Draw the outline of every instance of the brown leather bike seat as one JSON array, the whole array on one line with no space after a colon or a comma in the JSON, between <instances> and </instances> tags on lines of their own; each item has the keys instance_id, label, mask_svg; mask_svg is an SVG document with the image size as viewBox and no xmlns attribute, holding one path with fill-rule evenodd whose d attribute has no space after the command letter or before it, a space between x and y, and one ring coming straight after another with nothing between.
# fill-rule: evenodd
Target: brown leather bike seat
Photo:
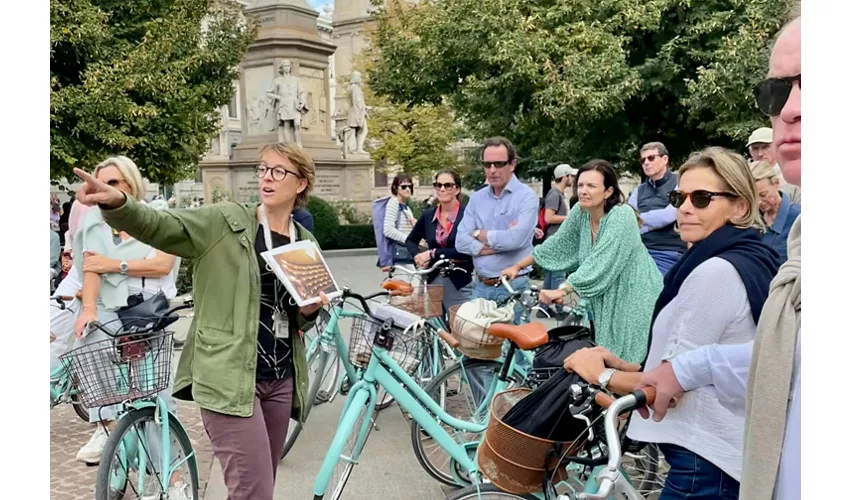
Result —
<instances>
[{"instance_id":1,"label":"brown leather bike seat","mask_svg":"<svg viewBox=\"0 0 850 500\"><path fill-rule=\"evenodd\" d=\"M413 288L410 283L399 280L387 280L381 283L381 287L386 290L390 291L394 295L409 295L413 293Z\"/></svg>"},{"instance_id":2,"label":"brown leather bike seat","mask_svg":"<svg viewBox=\"0 0 850 500\"><path fill-rule=\"evenodd\" d=\"M510 340L521 349L526 350L533 349L548 342L548 334L545 327L542 323L531 323L520 325L498 323L492 324L489 328L489 334L498 337Z\"/></svg>"}]
</instances>

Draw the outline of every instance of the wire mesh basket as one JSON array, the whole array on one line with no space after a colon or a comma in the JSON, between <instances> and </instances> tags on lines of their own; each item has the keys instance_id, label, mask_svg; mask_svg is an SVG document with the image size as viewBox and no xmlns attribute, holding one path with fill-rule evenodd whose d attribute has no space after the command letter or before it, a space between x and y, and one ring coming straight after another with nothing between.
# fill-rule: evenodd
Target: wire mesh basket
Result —
<instances>
[{"instance_id":1,"label":"wire mesh basket","mask_svg":"<svg viewBox=\"0 0 850 500\"><path fill-rule=\"evenodd\" d=\"M371 357L376 334L383 329L392 339L392 347L388 350L391 357L406 373L411 374L418 366L420 362L418 344L421 338L421 330L415 327L404 329L392 326L390 322L381 322L365 315L353 319L349 347L349 359L353 365L363 368L367 367Z\"/></svg>"},{"instance_id":2,"label":"wire mesh basket","mask_svg":"<svg viewBox=\"0 0 850 500\"><path fill-rule=\"evenodd\" d=\"M539 491L548 471L552 471L554 484L566 478L567 473L563 465L559 466L559 456L551 452L559 444L554 441L529 435L504 424L503 419L511 408L532 392L528 389L520 388L498 393L491 402L489 423L478 449L477 459L480 470L490 481L504 491L515 494L524 494ZM581 447L582 442L575 442L560 443L559 449L565 449L572 454Z\"/></svg>"},{"instance_id":3,"label":"wire mesh basket","mask_svg":"<svg viewBox=\"0 0 850 500\"><path fill-rule=\"evenodd\" d=\"M459 342L457 349L467 356L472 358L481 359L496 359L500 357L504 339L490 335L489 328L485 328L474 322L464 318L458 314L458 310L463 305L456 305L449 308L449 324L452 336Z\"/></svg>"},{"instance_id":4,"label":"wire mesh basket","mask_svg":"<svg viewBox=\"0 0 850 500\"><path fill-rule=\"evenodd\" d=\"M442 304L444 293L444 288L440 285L418 285L413 287L413 293L405 296L400 295L390 296L390 304L398 308L412 313L424 318L437 317L442 316L443 312L443 308Z\"/></svg>"},{"instance_id":5,"label":"wire mesh basket","mask_svg":"<svg viewBox=\"0 0 850 500\"><path fill-rule=\"evenodd\" d=\"M68 372L82 402L88 408L100 407L140 399L157 393L167 388L170 379L173 342L173 332L161 332L152 335L148 334L126 336L99 341L76 348L61 356L60 359Z\"/></svg>"}]
</instances>

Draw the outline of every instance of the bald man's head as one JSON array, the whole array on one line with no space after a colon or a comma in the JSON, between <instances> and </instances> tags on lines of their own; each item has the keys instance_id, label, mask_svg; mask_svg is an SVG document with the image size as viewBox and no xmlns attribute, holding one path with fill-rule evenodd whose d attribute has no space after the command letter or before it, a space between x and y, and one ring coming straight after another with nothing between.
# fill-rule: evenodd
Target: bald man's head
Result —
<instances>
[{"instance_id":1,"label":"bald man's head","mask_svg":"<svg viewBox=\"0 0 850 500\"><path fill-rule=\"evenodd\" d=\"M800 164L801 160L801 85L798 80L793 86L787 100L778 115L771 117L772 127L774 131L774 148L777 160L782 170L783 175L788 182L799 186L801 182ZM801 18L797 17L786 25L780 32L771 51L768 78L786 78L801 75Z\"/></svg>"}]
</instances>

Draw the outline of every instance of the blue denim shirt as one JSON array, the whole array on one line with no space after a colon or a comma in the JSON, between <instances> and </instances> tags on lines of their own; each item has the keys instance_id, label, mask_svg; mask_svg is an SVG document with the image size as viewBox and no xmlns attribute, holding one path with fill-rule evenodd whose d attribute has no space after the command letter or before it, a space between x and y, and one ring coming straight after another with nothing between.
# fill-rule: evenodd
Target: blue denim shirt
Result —
<instances>
[{"instance_id":1,"label":"blue denim shirt","mask_svg":"<svg viewBox=\"0 0 850 500\"><path fill-rule=\"evenodd\" d=\"M783 263L788 260L787 251L787 242L792 225L801 213L801 206L791 202L790 198L785 192L779 192L782 200L778 213L773 223L768 229L763 238L763 242L777 251L780 256L780 262Z\"/></svg>"},{"instance_id":2,"label":"blue denim shirt","mask_svg":"<svg viewBox=\"0 0 850 500\"><path fill-rule=\"evenodd\" d=\"M537 223L539 202L537 194L514 175L499 197L495 196L491 187L487 186L477 191L471 196L457 231L456 242L456 249L462 253L472 255L475 271L485 278L499 277L501 271L530 255L533 249L534 230ZM485 245L471 235L475 229L487 230L488 246L499 252L493 255L479 256Z\"/></svg>"}]
</instances>

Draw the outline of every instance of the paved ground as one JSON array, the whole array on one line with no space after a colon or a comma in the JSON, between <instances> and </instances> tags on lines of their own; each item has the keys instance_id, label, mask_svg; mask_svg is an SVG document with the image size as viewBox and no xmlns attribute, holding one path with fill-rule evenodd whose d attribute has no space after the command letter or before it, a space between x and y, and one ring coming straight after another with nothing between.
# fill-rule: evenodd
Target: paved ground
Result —
<instances>
[{"instance_id":1,"label":"paved ground","mask_svg":"<svg viewBox=\"0 0 850 500\"><path fill-rule=\"evenodd\" d=\"M421 469L412 452L409 425L397 407L393 406L380 414L378 421L379 430L372 433L359 464L354 470L346 487L344 498L348 500L397 499L441 500L445 498L445 491ZM344 400L339 396L335 401L315 408L297 443L278 471L275 500L304 500L313 498L312 487L316 475L335 431ZM70 407L58 407L51 414L51 498L66 500L92 499L96 468L74 462L74 455L90 436L91 427L78 419ZM197 409L191 404L181 403L178 410L181 420L187 426L199 458L204 500L226 500L227 494L219 464L212 459ZM340 286L350 286L353 290L369 293L377 290L381 277L375 266L375 256L337 256L328 258L328 262Z\"/></svg>"}]
</instances>

